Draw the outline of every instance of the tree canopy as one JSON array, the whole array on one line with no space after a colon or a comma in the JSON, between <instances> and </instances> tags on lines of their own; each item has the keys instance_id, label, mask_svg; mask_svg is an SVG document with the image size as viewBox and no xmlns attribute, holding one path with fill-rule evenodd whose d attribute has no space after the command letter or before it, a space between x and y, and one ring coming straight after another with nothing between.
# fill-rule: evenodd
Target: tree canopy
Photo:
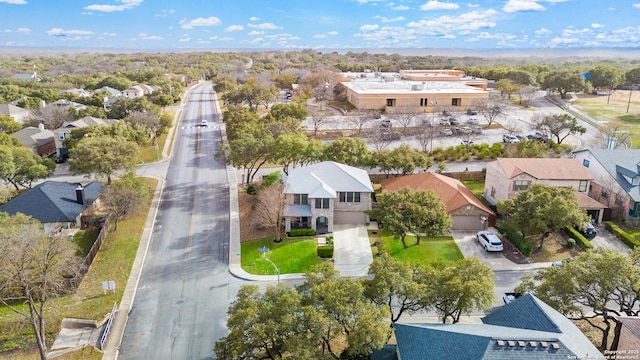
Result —
<instances>
[{"instance_id":1,"label":"tree canopy","mask_svg":"<svg viewBox=\"0 0 640 360\"><path fill-rule=\"evenodd\" d=\"M69 169L74 174L84 174L89 177L93 175L106 177L108 184L111 184L112 176L117 170L128 169L132 168L135 164L139 148L137 144L120 137L102 136L89 136L79 141L71 150L73 156L69 160Z\"/></svg>"},{"instance_id":2,"label":"tree canopy","mask_svg":"<svg viewBox=\"0 0 640 360\"><path fill-rule=\"evenodd\" d=\"M523 235L528 234L541 234L539 249L542 249L546 237L550 234L566 227L577 225L589 220L585 211L580 208L574 188L558 187L537 183L520 192L516 197L498 202L498 212L509 217L509 221L519 228Z\"/></svg>"}]
</instances>

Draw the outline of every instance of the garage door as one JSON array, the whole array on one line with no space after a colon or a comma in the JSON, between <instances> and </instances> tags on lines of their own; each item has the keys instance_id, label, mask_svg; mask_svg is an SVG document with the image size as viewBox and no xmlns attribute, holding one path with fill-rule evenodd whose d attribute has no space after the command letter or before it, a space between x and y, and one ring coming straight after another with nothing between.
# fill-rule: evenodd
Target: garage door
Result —
<instances>
[{"instance_id":1,"label":"garage door","mask_svg":"<svg viewBox=\"0 0 640 360\"><path fill-rule=\"evenodd\" d=\"M479 216L452 216L453 223L452 230L476 230L476 231L484 229L484 225L480 221Z\"/></svg>"},{"instance_id":2,"label":"garage door","mask_svg":"<svg viewBox=\"0 0 640 360\"><path fill-rule=\"evenodd\" d=\"M334 212L334 224L362 224L366 223L366 215L361 212L351 212L344 211L340 212Z\"/></svg>"}]
</instances>

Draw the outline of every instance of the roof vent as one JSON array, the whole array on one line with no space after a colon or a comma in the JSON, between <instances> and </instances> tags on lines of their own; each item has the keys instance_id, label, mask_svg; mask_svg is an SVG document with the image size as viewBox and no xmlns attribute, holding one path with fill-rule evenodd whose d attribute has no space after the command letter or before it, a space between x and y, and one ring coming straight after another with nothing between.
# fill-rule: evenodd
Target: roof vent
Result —
<instances>
[{"instance_id":1,"label":"roof vent","mask_svg":"<svg viewBox=\"0 0 640 360\"><path fill-rule=\"evenodd\" d=\"M553 350L559 350L560 348L559 344L554 342L555 343L551 343L551 346Z\"/></svg>"},{"instance_id":2,"label":"roof vent","mask_svg":"<svg viewBox=\"0 0 640 360\"><path fill-rule=\"evenodd\" d=\"M499 347L503 347L505 346L505 342L502 340L497 340L497 346Z\"/></svg>"},{"instance_id":3,"label":"roof vent","mask_svg":"<svg viewBox=\"0 0 640 360\"><path fill-rule=\"evenodd\" d=\"M511 340L508 341L508 346L511 347L515 347L515 341Z\"/></svg>"},{"instance_id":4,"label":"roof vent","mask_svg":"<svg viewBox=\"0 0 640 360\"><path fill-rule=\"evenodd\" d=\"M529 344L530 347L535 348L537 347L537 342L535 341L530 341Z\"/></svg>"},{"instance_id":5,"label":"roof vent","mask_svg":"<svg viewBox=\"0 0 640 360\"><path fill-rule=\"evenodd\" d=\"M526 345L525 341L518 341L518 346L523 348L527 346Z\"/></svg>"},{"instance_id":6,"label":"roof vent","mask_svg":"<svg viewBox=\"0 0 640 360\"><path fill-rule=\"evenodd\" d=\"M541 341L540 344L542 348L546 348L548 347L548 343L545 341Z\"/></svg>"}]
</instances>

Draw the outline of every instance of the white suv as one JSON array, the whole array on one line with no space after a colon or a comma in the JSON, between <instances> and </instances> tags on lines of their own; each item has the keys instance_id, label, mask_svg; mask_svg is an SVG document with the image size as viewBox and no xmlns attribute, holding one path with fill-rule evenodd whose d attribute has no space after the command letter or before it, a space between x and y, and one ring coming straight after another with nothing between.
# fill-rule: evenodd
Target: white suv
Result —
<instances>
[{"instance_id":1,"label":"white suv","mask_svg":"<svg viewBox=\"0 0 640 360\"><path fill-rule=\"evenodd\" d=\"M489 231L479 231L476 237L478 242L483 246L486 251L491 251L498 252L503 251L503 246L502 242L499 237L495 234Z\"/></svg>"}]
</instances>

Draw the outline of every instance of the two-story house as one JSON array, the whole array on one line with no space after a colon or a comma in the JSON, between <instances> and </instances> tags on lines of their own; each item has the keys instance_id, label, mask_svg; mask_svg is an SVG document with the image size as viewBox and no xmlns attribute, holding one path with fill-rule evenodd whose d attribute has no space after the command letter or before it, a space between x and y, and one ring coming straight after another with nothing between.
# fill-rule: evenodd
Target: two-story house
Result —
<instances>
[{"instance_id":1,"label":"two-story house","mask_svg":"<svg viewBox=\"0 0 640 360\"><path fill-rule=\"evenodd\" d=\"M576 190L576 194L580 207L586 211L597 223L601 222L606 206L589 197L588 193L593 176L578 160L571 158L498 158L497 160L487 163L485 181L484 196L492 205L500 201L515 197L522 191L536 183L540 183L551 186L560 187L571 187Z\"/></svg>"},{"instance_id":2,"label":"two-story house","mask_svg":"<svg viewBox=\"0 0 640 360\"><path fill-rule=\"evenodd\" d=\"M574 152L574 156L594 177L589 190L589 196L608 206L609 210L605 212L604 220L615 218L621 219L627 216L636 217L640 216L640 150L636 149L585 149Z\"/></svg>"},{"instance_id":3,"label":"two-story house","mask_svg":"<svg viewBox=\"0 0 640 360\"><path fill-rule=\"evenodd\" d=\"M295 228L310 228L316 230L316 233L331 233L335 224L365 224L368 220L368 216L363 212L371 209L373 188L367 172L361 169L330 161L325 161L291 170L285 180L284 188L286 203L284 210L285 226L286 233Z\"/></svg>"},{"instance_id":4,"label":"two-story house","mask_svg":"<svg viewBox=\"0 0 640 360\"><path fill-rule=\"evenodd\" d=\"M110 119L101 119L89 116L86 116L82 118L71 122L67 122L61 127L53 131L55 134L55 147L57 155L69 155L68 149L64 148L64 142L74 128L81 128L91 126L107 126L118 122L118 120Z\"/></svg>"}]
</instances>

